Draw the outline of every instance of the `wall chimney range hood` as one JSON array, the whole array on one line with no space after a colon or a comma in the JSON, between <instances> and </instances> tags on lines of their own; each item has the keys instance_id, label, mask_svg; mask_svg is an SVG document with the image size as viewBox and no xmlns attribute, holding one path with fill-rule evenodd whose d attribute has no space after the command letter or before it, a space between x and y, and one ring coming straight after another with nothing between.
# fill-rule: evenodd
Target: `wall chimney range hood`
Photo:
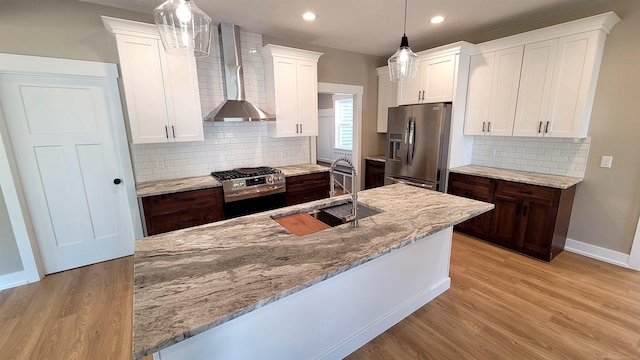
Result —
<instances>
[{"instance_id":1,"label":"wall chimney range hood","mask_svg":"<svg viewBox=\"0 0 640 360\"><path fill-rule=\"evenodd\" d=\"M227 23L220 23L219 27L221 55L224 66L225 88L225 92L227 100L221 104L204 117L206 121L270 121L275 120L275 115L266 112L251 103L245 99L244 81L240 48L240 33L239 26Z\"/></svg>"}]
</instances>

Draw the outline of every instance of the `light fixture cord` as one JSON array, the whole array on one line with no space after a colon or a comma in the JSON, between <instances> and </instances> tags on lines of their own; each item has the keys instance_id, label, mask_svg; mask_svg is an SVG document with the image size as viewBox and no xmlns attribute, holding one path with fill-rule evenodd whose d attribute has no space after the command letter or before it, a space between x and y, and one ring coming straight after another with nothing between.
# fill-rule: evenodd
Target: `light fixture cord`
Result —
<instances>
[{"instance_id":1,"label":"light fixture cord","mask_svg":"<svg viewBox=\"0 0 640 360\"><path fill-rule=\"evenodd\" d=\"M407 4L408 0L405 0L405 7L404 20L403 35L407 36L406 35L406 27L407 11Z\"/></svg>"}]
</instances>

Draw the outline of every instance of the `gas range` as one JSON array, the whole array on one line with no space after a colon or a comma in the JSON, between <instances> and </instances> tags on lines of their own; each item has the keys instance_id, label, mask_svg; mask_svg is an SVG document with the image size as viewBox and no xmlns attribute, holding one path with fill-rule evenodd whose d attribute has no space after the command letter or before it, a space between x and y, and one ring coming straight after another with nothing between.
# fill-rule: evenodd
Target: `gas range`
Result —
<instances>
[{"instance_id":1,"label":"gas range","mask_svg":"<svg viewBox=\"0 0 640 360\"><path fill-rule=\"evenodd\" d=\"M212 172L211 175L222 183L224 199L226 203L258 197L275 194L283 193L286 191L285 184L285 179L281 170L269 167L255 167L251 168L241 168L225 171Z\"/></svg>"}]
</instances>

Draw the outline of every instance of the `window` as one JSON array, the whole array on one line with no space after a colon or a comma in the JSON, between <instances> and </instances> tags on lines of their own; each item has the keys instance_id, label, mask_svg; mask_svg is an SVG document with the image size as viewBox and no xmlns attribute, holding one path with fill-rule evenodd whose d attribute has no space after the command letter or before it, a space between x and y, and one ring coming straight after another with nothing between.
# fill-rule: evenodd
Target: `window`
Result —
<instances>
[{"instance_id":1,"label":"window","mask_svg":"<svg viewBox=\"0 0 640 360\"><path fill-rule=\"evenodd\" d=\"M353 97L334 97L335 123L335 148L343 150L352 150L353 138Z\"/></svg>"}]
</instances>

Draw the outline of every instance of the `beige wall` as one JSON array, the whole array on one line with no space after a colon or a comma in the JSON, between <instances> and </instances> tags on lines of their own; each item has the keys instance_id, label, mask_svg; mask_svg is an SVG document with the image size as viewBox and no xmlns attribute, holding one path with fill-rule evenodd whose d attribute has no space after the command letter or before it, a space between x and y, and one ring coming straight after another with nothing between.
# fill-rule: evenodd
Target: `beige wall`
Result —
<instances>
[{"instance_id":1,"label":"beige wall","mask_svg":"<svg viewBox=\"0 0 640 360\"><path fill-rule=\"evenodd\" d=\"M117 63L118 61L115 39L103 26L100 16L103 15L139 21L153 22L150 15L91 4L72 0L29 0L11 1L1 0L0 5L0 52L18 54Z\"/></svg>"},{"instance_id":2,"label":"beige wall","mask_svg":"<svg viewBox=\"0 0 640 360\"><path fill-rule=\"evenodd\" d=\"M274 44L321 52L325 54L320 57L318 64L318 82L363 86L363 113L361 157L382 154L384 150L385 134L377 134L377 84L378 80L376 67L380 60L379 57L317 46L275 38L263 34L263 44Z\"/></svg>"},{"instance_id":3,"label":"beige wall","mask_svg":"<svg viewBox=\"0 0 640 360\"><path fill-rule=\"evenodd\" d=\"M333 104L332 95L330 94L318 94L318 109L331 109L333 108Z\"/></svg>"},{"instance_id":4,"label":"beige wall","mask_svg":"<svg viewBox=\"0 0 640 360\"><path fill-rule=\"evenodd\" d=\"M562 13L523 21L516 21L485 31L454 37L413 49L417 51L460 40L478 43L535 29L610 11L614 11L623 20L613 28L607 39L593 109L589 132L592 139L584 182L578 186L570 223L569 238L608 249L629 254L640 213L640 86L640 72L637 67L640 62L640 47L638 37L640 33L640 0L611 0L607 1L595 1L586 6L566 8ZM606 169L598 167L602 155L612 155L614 159L612 169Z\"/></svg>"}]
</instances>

